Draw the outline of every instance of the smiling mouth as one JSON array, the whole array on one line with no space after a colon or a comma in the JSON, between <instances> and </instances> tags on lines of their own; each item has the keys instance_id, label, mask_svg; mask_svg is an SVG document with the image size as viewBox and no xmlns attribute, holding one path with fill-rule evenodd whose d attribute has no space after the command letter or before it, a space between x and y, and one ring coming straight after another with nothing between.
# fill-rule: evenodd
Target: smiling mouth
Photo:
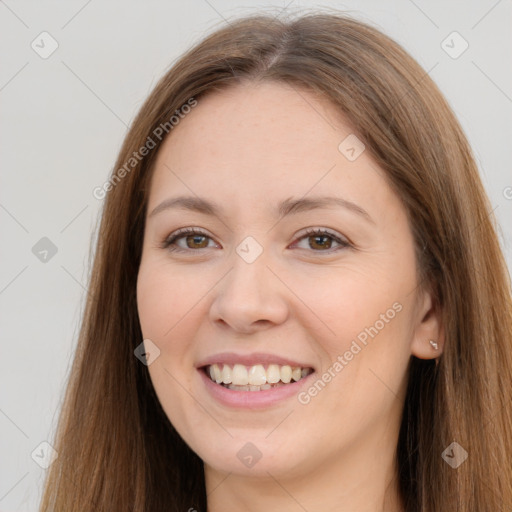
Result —
<instances>
[{"instance_id":1,"label":"smiling mouth","mask_svg":"<svg viewBox=\"0 0 512 512\"><path fill-rule=\"evenodd\" d=\"M270 365L257 364L252 366L247 366L240 364L231 365L225 364L213 364L203 367L203 370L210 379L217 384L232 390L239 391L262 391L295 383L311 374L314 370L308 367L294 367L287 365L268 364Z\"/></svg>"}]
</instances>

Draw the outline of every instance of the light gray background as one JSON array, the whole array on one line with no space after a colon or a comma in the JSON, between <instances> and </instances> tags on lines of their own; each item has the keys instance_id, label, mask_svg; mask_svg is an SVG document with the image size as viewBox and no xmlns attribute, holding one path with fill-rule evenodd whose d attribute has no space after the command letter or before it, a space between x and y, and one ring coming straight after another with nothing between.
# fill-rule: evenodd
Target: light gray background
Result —
<instances>
[{"instance_id":1,"label":"light gray background","mask_svg":"<svg viewBox=\"0 0 512 512\"><path fill-rule=\"evenodd\" d=\"M502 228L502 242L509 265L512 269L512 181L511 165L512 117L512 4L511 0L449 1L420 0L325 2L237 2L222 0L192 0L188 2L77 0L62 2L0 0L0 48L1 156L0 221L2 230L0 278L1 335L0 380L0 511L36 511L45 471L30 456L44 440L51 440L73 353L88 274L90 244L94 237L101 202L93 197L92 190L106 181L127 128L151 88L173 61L196 41L231 17L270 8L275 15L288 4L289 11L322 6L352 11L352 15L373 24L402 44L430 74L449 100L474 149L485 186ZM49 32L60 46L51 56L44 60L30 46L43 30ZM453 60L440 44L455 30L470 44L461 56ZM59 251L44 264L32 253L32 248L42 237L49 237Z\"/></svg>"}]
</instances>

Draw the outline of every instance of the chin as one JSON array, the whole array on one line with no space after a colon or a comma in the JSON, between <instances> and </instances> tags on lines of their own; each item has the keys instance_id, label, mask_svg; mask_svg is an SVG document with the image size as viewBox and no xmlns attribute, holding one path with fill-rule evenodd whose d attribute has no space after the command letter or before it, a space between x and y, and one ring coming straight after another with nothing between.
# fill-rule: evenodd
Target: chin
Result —
<instances>
[{"instance_id":1,"label":"chin","mask_svg":"<svg viewBox=\"0 0 512 512\"><path fill-rule=\"evenodd\" d=\"M280 440L265 439L269 432L257 435L247 430L247 435L239 434L232 438L226 439L221 442L217 438L206 445L200 446L194 450L206 465L220 472L262 478L269 478L269 474L275 477L283 476L290 477L298 476L305 471L304 448L304 440L293 441L288 438L293 446L283 447ZM293 447L302 447L299 451Z\"/></svg>"}]
</instances>

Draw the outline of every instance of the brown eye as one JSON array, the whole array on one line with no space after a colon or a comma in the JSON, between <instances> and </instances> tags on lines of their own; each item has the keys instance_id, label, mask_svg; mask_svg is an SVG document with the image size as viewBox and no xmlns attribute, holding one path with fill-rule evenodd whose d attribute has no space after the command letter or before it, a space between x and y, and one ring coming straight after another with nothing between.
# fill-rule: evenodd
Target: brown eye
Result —
<instances>
[{"instance_id":1,"label":"brown eye","mask_svg":"<svg viewBox=\"0 0 512 512\"><path fill-rule=\"evenodd\" d=\"M207 237L203 235L189 235L185 237L186 241L187 247L192 249L197 248L203 248L207 247L208 243L207 240L205 246L205 239L206 241L208 237ZM198 245L193 245L196 244Z\"/></svg>"},{"instance_id":2,"label":"brown eye","mask_svg":"<svg viewBox=\"0 0 512 512\"><path fill-rule=\"evenodd\" d=\"M307 231L299 240L307 240L307 247L301 247L299 248L310 249L316 252L326 252L330 251L333 252L339 249L348 247L351 245L347 241L342 239L336 235L324 229L318 229L314 228ZM332 249L333 242L339 245L333 249Z\"/></svg>"},{"instance_id":3,"label":"brown eye","mask_svg":"<svg viewBox=\"0 0 512 512\"><path fill-rule=\"evenodd\" d=\"M171 251L184 252L192 250L205 249L209 248L208 242L212 240L210 236L203 232L196 229L184 228L172 234L169 238L165 240L162 246ZM307 246L301 248L318 252L332 252L344 248L349 247L350 243L336 235L324 229L318 229L314 228L307 231L298 241L307 240ZM185 246L176 243L183 239L185 240ZM333 242L339 245L333 248Z\"/></svg>"},{"instance_id":4,"label":"brown eye","mask_svg":"<svg viewBox=\"0 0 512 512\"><path fill-rule=\"evenodd\" d=\"M179 230L166 239L162 245L162 247L172 251L184 251L208 248L208 244L211 239L208 235L196 229L191 229L188 228ZM177 244L181 239L185 239L185 246Z\"/></svg>"},{"instance_id":5,"label":"brown eye","mask_svg":"<svg viewBox=\"0 0 512 512\"><path fill-rule=\"evenodd\" d=\"M316 249L330 249L333 241L332 237L325 235L315 235L313 236L309 236L310 242L310 247Z\"/></svg>"}]
</instances>

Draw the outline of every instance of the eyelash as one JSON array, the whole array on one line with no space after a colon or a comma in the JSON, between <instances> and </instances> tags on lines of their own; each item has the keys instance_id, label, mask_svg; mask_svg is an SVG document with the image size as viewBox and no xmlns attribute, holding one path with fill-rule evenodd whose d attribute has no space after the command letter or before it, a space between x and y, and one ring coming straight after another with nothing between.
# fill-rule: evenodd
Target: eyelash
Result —
<instances>
[{"instance_id":1,"label":"eyelash","mask_svg":"<svg viewBox=\"0 0 512 512\"><path fill-rule=\"evenodd\" d=\"M177 246L175 242L180 239L190 235L200 235L212 239L208 234L199 229L193 228L182 228L173 233L167 238L163 242L161 247L172 252L182 252L182 253L204 249L208 249L208 247L197 249L184 249ZM347 241L342 239L335 234L324 229L316 228L310 228L297 240L301 240L313 236L326 236L332 239L340 245L340 247L326 250L316 250L310 249L314 252L331 254L339 250L351 247L351 244Z\"/></svg>"}]
</instances>

